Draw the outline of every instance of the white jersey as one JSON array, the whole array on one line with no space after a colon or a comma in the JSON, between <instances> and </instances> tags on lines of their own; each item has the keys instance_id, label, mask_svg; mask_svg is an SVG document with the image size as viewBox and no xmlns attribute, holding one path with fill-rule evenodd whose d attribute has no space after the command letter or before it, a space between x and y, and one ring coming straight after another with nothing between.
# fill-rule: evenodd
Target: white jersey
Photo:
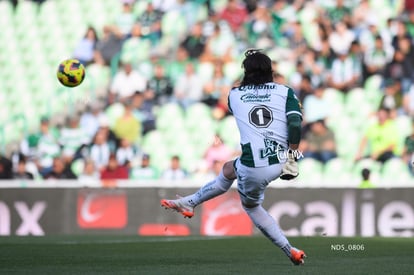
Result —
<instances>
[{"instance_id":1,"label":"white jersey","mask_svg":"<svg viewBox=\"0 0 414 275\"><path fill-rule=\"evenodd\" d=\"M287 116L290 114L297 114L302 116L299 102L292 89L280 84L271 82L261 85L247 85L233 88L229 94L229 107L236 120L240 134L240 141L242 149L242 153L240 160L243 165L250 167L263 167L278 163L283 162L280 158L288 147L288 139Z\"/></svg>"}]
</instances>

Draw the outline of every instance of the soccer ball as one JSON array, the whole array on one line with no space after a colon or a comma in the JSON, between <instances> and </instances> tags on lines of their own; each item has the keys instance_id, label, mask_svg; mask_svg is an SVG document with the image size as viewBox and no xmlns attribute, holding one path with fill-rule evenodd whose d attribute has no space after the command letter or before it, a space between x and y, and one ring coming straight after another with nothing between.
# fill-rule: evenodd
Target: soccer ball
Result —
<instances>
[{"instance_id":1,"label":"soccer ball","mask_svg":"<svg viewBox=\"0 0 414 275\"><path fill-rule=\"evenodd\" d=\"M62 61L59 65L57 72L57 77L60 83L67 87L75 87L81 84L85 77L85 70L84 66L79 60L73 59L67 59L69 60Z\"/></svg>"}]
</instances>

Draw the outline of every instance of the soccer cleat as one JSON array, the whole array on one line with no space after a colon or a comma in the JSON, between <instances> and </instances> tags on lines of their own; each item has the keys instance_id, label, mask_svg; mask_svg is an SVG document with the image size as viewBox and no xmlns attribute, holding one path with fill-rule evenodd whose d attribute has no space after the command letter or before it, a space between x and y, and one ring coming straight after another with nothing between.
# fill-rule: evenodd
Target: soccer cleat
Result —
<instances>
[{"instance_id":1,"label":"soccer cleat","mask_svg":"<svg viewBox=\"0 0 414 275\"><path fill-rule=\"evenodd\" d=\"M194 216L194 208L184 203L179 199L175 200L172 200L162 199L160 203L162 204L160 205L166 209L170 209L174 210L178 212L186 218L190 218Z\"/></svg>"},{"instance_id":2,"label":"soccer cleat","mask_svg":"<svg viewBox=\"0 0 414 275\"><path fill-rule=\"evenodd\" d=\"M296 265L303 265L304 263L304 258L306 258L306 253L305 255L304 251L296 249L297 248L292 248L290 252L291 252L291 254L290 258L292 262Z\"/></svg>"}]
</instances>

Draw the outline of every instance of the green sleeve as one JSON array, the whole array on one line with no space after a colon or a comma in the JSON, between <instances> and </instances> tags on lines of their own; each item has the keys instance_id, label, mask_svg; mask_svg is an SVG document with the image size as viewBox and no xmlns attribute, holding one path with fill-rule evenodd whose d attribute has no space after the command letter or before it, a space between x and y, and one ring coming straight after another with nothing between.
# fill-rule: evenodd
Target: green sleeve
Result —
<instances>
[{"instance_id":1,"label":"green sleeve","mask_svg":"<svg viewBox=\"0 0 414 275\"><path fill-rule=\"evenodd\" d=\"M291 114L295 113L299 115L300 116L302 116L301 107L301 105L294 92L290 87L288 90L285 109L287 117L288 116Z\"/></svg>"},{"instance_id":2,"label":"green sleeve","mask_svg":"<svg viewBox=\"0 0 414 275\"><path fill-rule=\"evenodd\" d=\"M301 125L302 117L301 106L294 92L290 87L288 91L286 102L286 110L288 129L288 140L289 144L297 144L300 142L301 136Z\"/></svg>"},{"instance_id":3,"label":"green sleeve","mask_svg":"<svg viewBox=\"0 0 414 275\"><path fill-rule=\"evenodd\" d=\"M288 140L289 144L299 144L301 137L301 120L302 122L301 116L295 113L291 113L293 114L288 115L287 119L288 129Z\"/></svg>"}]
</instances>

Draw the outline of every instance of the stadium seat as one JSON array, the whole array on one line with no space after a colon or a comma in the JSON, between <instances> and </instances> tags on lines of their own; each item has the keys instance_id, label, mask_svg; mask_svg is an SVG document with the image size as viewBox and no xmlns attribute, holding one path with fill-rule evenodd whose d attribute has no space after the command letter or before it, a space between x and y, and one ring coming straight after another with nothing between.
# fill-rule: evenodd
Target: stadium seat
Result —
<instances>
[{"instance_id":1,"label":"stadium seat","mask_svg":"<svg viewBox=\"0 0 414 275\"><path fill-rule=\"evenodd\" d=\"M336 146L338 155L342 158L349 161L354 159L356 156L358 148L362 138L362 136L361 132L357 130L352 128L337 130L335 133Z\"/></svg>"},{"instance_id":2,"label":"stadium seat","mask_svg":"<svg viewBox=\"0 0 414 275\"><path fill-rule=\"evenodd\" d=\"M115 103L111 105L105 110L105 113L109 120L109 124L111 128L112 127L115 125L117 119L121 117L124 113L124 106L120 103Z\"/></svg>"},{"instance_id":3,"label":"stadium seat","mask_svg":"<svg viewBox=\"0 0 414 275\"><path fill-rule=\"evenodd\" d=\"M147 7L148 3L147 1L136 1L133 8L133 12L135 16L139 18L145 11Z\"/></svg>"},{"instance_id":4,"label":"stadium seat","mask_svg":"<svg viewBox=\"0 0 414 275\"><path fill-rule=\"evenodd\" d=\"M160 107L156 113L156 123L157 129L164 131L164 130L168 131L168 128L170 128L172 124L174 127L178 127L182 128L184 124L184 112L183 110L178 104L174 103L168 103Z\"/></svg>"},{"instance_id":5,"label":"stadium seat","mask_svg":"<svg viewBox=\"0 0 414 275\"><path fill-rule=\"evenodd\" d=\"M301 184L308 186L321 186L321 184L323 180L323 164L318 161L314 159L310 158L306 158L301 160L298 162L299 169L299 173L298 180Z\"/></svg>"},{"instance_id":6,"label":"stadium seat","mask_svg":"<svg viewBox=\"0 0 414 275\"><path fill-rule=\"evenodd\" d=\"M345 98L346 100L346 110L347 114L354 117L356 116L359 120L364 120L360 118L362 118L366 117L375 110L371 104L369 99L367 97L365 92L363 88L355 88L348 92L348 93Z\"/></svg>"},{"instance_id":7,"label":"stadium seat","mask_svg":"<svg viewBox=\"0 0 414 275\"><path fill-rule=\"evenodd\" d=\"M219 122L218 131L218 132L220 136L227 145L233 148L238 148L240 145L240 138L236 121L234 117L232 116L227 116Z\"/></svg>"},{"instance_id":8,"label":"stadium seat","mask_svg":"<svg viewBox=\"0 0 414 275\"><path fill-rule=\"evenodd\" d=\"M329 161L324 165L323 172L324 181L325 185L333 186L336 185L349 183L353 178L353 176L351 172L351 167L350 162L342 158L334 158Z\"/></svg>"},{"instance_id":9,"label":"stadium seat","mask_svg":"<svg viewBox=\"0 0 414 275\"><path fill-rule=\"evenodd\" d=\"M396 157L391 159L384 163L381 173L381 178L386 181L388 181L395 183L408 183L408 184L413 182L413 178L410 173L408 169L408 164L404 162L401 158Z\"/></svg>"},{"instance_id":10,"label":"stadium seat","mask_svg":"<svg viewBox=\"0 0 414 275\"><path fill-rule=\"evenodd\" d=\"M369 169L374 178L378 179L381 174L381 171L382 165L378 162L374 160L367 158L354 163L353 167L351 167L351 170L355 177L357 177L361 178L361 171L365 168Z\"/></svg>"},{"instance_id":11,"label":"stadium seat","mask_svg":"<svg viewBox=\"0 0 414 275\"><path fill-rule=\"evenodd\" d=\"M223 68L224 74L229 80L234 81L240 79L240 77L243 73L243 71L241 67L239 62L229 62L223 65L225 66Z\"/></svg>"},{"instance_id":12,"label":"stadium seat","mask_svg":"<svg viewBox=\"0 0 414 275\"><path fill-rule=\"evenodd\" d=\"M213 118L212 117L211 110L206 104L200 103L195 103L188 107L186 111L185 118L185 122L187 129L191 131L196 129L199 130L199 128L205 128L211 126L212 126L213 122L212 123ZM202 127L199 126L201 125Z\"/></svg>"},{"instance_id":13,"label":"stadium seat","mask_svg":"<svg viewBox=\"0 0 414 275\"><path fill-rule=\"evenodd\" d=\"M203 63L199 63L197 67L197 73L201 79L202 79L204 84L209 82L212 79L214 70L214 65L210 62L201 62Z\"/></svg>"},{"instance_id":14,"label":"stadium seat","mask_svg":"<svg viewBox=\"0 0 414 275\"><path fill-rule=\"evenodd\" d=\"M164 143L165 141L168 149L167 152L163 153L167 156L178 155L180 156L183 152L184 151L191 151L192 153L192 144L190 141L190 137L188 133L184 130L180 129L182 130L176 132L176 134L168 136L165 136ZM167 140L168 138L168 142L166 142Z\"/></svg>"},{"instance_id":15,"label":"stadium seat","mask_svg":"<svg viewBox=\"0 0 414 275\"><path fill-rule=\"evenodd\" d=\"M20 26L23 28L27 28L25 27L31 26L36 22L37 22L38 9L38 5L32 1L19 1L19 3L16 8L15 15L15 20L17 20L16 25L16 26Z\"/></svg>"},{"instance_id":16,"label":"stadium seat","mask_svg":"<svg viewBox=\"0 0 414 275\"><path fill-rule=\"evenodd\" d=\"M328 103L331 108L330 108L329 112L329 116L333 118L334 120L338 117L342 117L345 111L344 112L345 106L345 98L343 93L333 88L326 88L324 91L323 97Z\"/></svg>"},{"instance_id":17,"label":"stadium seat","mask_svg":"<svg viewBox=\"0 0 414 275\"><path fill-rule=\"evenodd\" d=\"M0 26L2 26L2 33L5 29L4 26L13 26L13 20L14 16L13 13L13 9L12 5L10 1L0 1L0 15L1 13L0 20Z\"/></svg>"},{"instance_id":18,"label":"stadium seat","mask_svg":"<svg viewBox=\"0 0 414 275\"><path fill-rule=\"evenodd\" d=\"M83 159L78 159L74 161L73 161L70 167L72 172L73 173L77 176L78 176L82 173L84 169L85 163Z\"/></svg>"},{"instance_id":19,"label":"stadium seat","mask_svg":"<svg viewBox=\"0 0 414 275\"><path fill-rule=\"evenodd\" d=\"M408 136L412 134L413 130L413 120L410 116L406 115L399 115L401 116L397 116L395 120L397 128L398 128L398 133L401 139L403 139Z\"/></svg>"},{"instance_id":20,"label":"stadium seat","mask_svg":"<svg viewBox=\"0 0 414 275\"><path fill-rule=\"evenodd\" d=\"M146 152L152 148L153 146L157 146L159 144L163 144L164 137L160 130L153 130L145 134L142 139L142 143L141 146L144 152Z\"/></svg>"},{"instance_id":21,"label":"stadium seat","mask_svg":"<svg viewBox=\"0 0 414 275\"><path fill-rule=\"evenodd\" d=\"M185 33L187 30L187 24L184 17L179 13L181 12L174 10L170 10L172 11L169 11L165 14L164 15L161 20L161 27L163 34L163 36L169 37L171 39L169 41L173 43L174 47L175 49L175 47L183 37Z\"/></svg>"}]
</instances>

